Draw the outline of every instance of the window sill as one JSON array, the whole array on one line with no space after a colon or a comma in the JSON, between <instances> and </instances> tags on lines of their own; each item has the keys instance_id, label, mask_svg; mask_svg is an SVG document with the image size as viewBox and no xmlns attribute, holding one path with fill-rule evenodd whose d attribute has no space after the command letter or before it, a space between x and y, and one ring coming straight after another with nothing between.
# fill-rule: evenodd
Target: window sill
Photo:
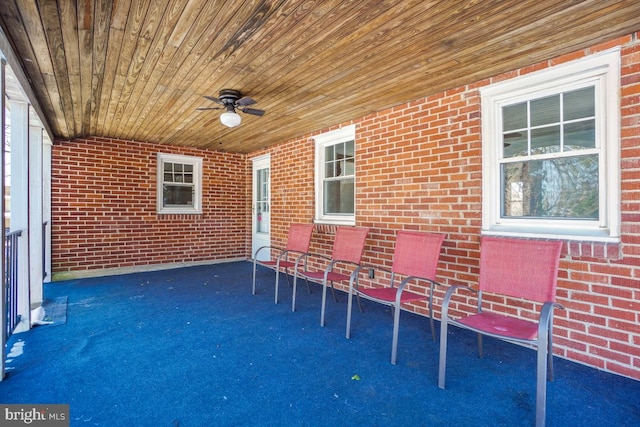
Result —
<instances>
[{"instance_id":1,"label":"window sill","mask_svg":"<svg viewBox=\"0 0 640 427\"><path fill-rule=\"evenodd\" d=\"M582 233L570 232L565 232L549 230L545 232L538 230L535 232L521 228L511 227L496 227L496 229L482 231L482 235L488 235L508 237L557 240L562 240L566 242L566 247L562 252L570 259L592 259L612 261L618 260L622 258L621 245L619 237L609 237L603 230L599 233L580 230Z\"/></svg>"},{"instance_id":2,"label":"window sill","mask_svg":"<svg viewBox=\"0 0 640 427\"><path fill-rule=\"evenodd\" d=\"M532 227L502 226L495 226L489 229L482 229L482 235L488 235L509 237L532 238L538 238L560 240L607 243L620 243L620 237L612 237L607 230L592 230L578 229L574 230L563 228L556 229L548 227Z\"/></svg>"},{"instance_id":3,"label":"window sill","mask_svg":"<svg viewBox=\"0 0 640 427\"><path fill-rule=\"evenodd\" d=\"M313 223L317 225L338 226L355 226L356 224L355 219L349 220L341 220L319 219L315 219Z\"/></svg>"},{"instance_id":4,"label":"window sill","mask_svg":"<svg viewBox=\"0 0 640 427\"><path fill-rule=\"evenodd\" d=\"M202 211L188 210L163 210L163 211L156 212L158 216L169 215L181 215L186 216L191 215L198 216L202 215Z\"/></svg>"}]
</instances>

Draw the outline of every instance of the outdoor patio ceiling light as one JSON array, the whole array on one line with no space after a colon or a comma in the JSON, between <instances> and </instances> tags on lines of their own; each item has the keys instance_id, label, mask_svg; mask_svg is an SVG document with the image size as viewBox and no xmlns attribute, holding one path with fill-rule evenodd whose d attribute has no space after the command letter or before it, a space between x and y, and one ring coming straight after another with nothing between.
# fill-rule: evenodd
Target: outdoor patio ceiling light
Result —
<instances>
[{"instance_id":1,"label":"outdoor patio ceiling light","mask_svg":"<svg viewBox=\"0 0 640 427\"><path fill-rule=\"evenodd\" d=\"M220 120L222 124L230 128L238 127L241 123L241 116L235 112L233 106L228 106L226 111L220 115Z\"/></svg>"}]
</instances>

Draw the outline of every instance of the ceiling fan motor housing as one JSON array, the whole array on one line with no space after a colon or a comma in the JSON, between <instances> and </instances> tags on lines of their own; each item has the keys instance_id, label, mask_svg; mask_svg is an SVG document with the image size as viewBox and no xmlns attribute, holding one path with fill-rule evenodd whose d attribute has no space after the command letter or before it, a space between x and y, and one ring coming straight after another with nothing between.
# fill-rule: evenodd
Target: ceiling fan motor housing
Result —
<instances>
[{"instance_id":1,"label":"ceiling fan motor housing","mask_svg":"<svg viewBox=\"0 0 640 427\"><path fill-rule=\"evenodd\" d=\"M219 93L219 98L225 106L229 105L233 106L238 100L242 98L242 94L240 91L232 89L222 89Z\"/></svg>"}]
</instances>

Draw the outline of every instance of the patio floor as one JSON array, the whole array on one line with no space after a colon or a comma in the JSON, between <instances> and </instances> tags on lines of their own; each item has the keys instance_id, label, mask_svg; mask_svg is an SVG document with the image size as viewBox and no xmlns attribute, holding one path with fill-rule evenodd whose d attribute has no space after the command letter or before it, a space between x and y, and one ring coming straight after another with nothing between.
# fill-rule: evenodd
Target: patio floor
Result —
<instances>
[{"instance_id":1,"label":"patio floor","mask_svg":"<svg viewBox=\"0 0 640 427\"><path fill-rule=\"evenodd\" d=\"M192 426L297 425L321 426L364 425L391 426L532 426L535 418L535 353L531 350L487 338L484 360L477 357L475 336L453 328L450 335L446 391L437 387L438 343L431 340L427 318L402 312L397 366L389 363L393 319L386 308L366 301L364 314L354 308L351 340L345 338L346 294L340 292L338 304L328 297L326 327L319 327L321 289L313 284L311 294L299 286L296 313L290 310L291 292L284 279L281 283L281 303L273 304L274 272L260 267L258 277L258 295L251 296L251 262L238 262L52 283L45 286L45 299L67 302L66 316L55 315L60 320L11 337L8 346L8 375L0 385L0 403L70 404L71 426ZM547 426L640 426L640 382L555 358L556 380L548 385Z\"/></svg>"}]
</instances>

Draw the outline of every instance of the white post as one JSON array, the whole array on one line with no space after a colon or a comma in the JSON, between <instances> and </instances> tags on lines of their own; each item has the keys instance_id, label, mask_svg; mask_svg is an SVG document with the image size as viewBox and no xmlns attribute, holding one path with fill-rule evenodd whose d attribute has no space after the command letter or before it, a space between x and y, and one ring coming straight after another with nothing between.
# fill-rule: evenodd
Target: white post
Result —
<instances>
[{"instance_id":1,"label":"white post","mask_svg":"<svg viewBox=\"0 0 640 427\"><path fill-rule=\"evenodd\" d=\"M44 131L43 152L43 180L42 185L43 221L46 225L44 229L43 243L44 247L44 282L50 282L52 274L51 267L51 186L51 180L52 172L51 168L52 150L52 141Z\"/></svg>"},{"instance_id":2,"label":"white post","mask_svg":"<svg viewBox=\"0 0 640 427\"><path fill-rule=\"evenodd\" d=\"M30 295L30 309L42 305L44 294L43 290L43 199L42 195L43 183L43 128L35 126L29 126L29 150L28 203L29 211L28 218L29 240L29 263L30 273L29 277Z\"/></svg>"},{"instance_id":3,"label":"white post","mask_svg":"<svg viewBox=\"0 0 640 427\"><path fill-rule=\"evenodd\" d=\"M0 361L0 381L4 380L5 372L6 348L7 334L6 297L6 291L5 250L6 239L5 224L5 145L6 137L5 114L5 75L6 61L2 58L0 61L0 142L0 190L1 194L0 199L0 240L2 244L0 247L0 273L0 323L1 329L0 334L1 338Z\"/></svg>"},{"instance_id":4,"label":"white post","mask_svg":"<svg viewBox=\"0 0 640 427\"><path fill-rule=\"evenodd\" d=\"M30 329L30 302L29 233L29 194L29 106L26 102L10 101L11 125L11 194L10 227L12 231L23 231L18 240L17 266L18 284L18 313L21 317L21 320L14 332L22 332Z\"/></svg>"}]
</instances>

